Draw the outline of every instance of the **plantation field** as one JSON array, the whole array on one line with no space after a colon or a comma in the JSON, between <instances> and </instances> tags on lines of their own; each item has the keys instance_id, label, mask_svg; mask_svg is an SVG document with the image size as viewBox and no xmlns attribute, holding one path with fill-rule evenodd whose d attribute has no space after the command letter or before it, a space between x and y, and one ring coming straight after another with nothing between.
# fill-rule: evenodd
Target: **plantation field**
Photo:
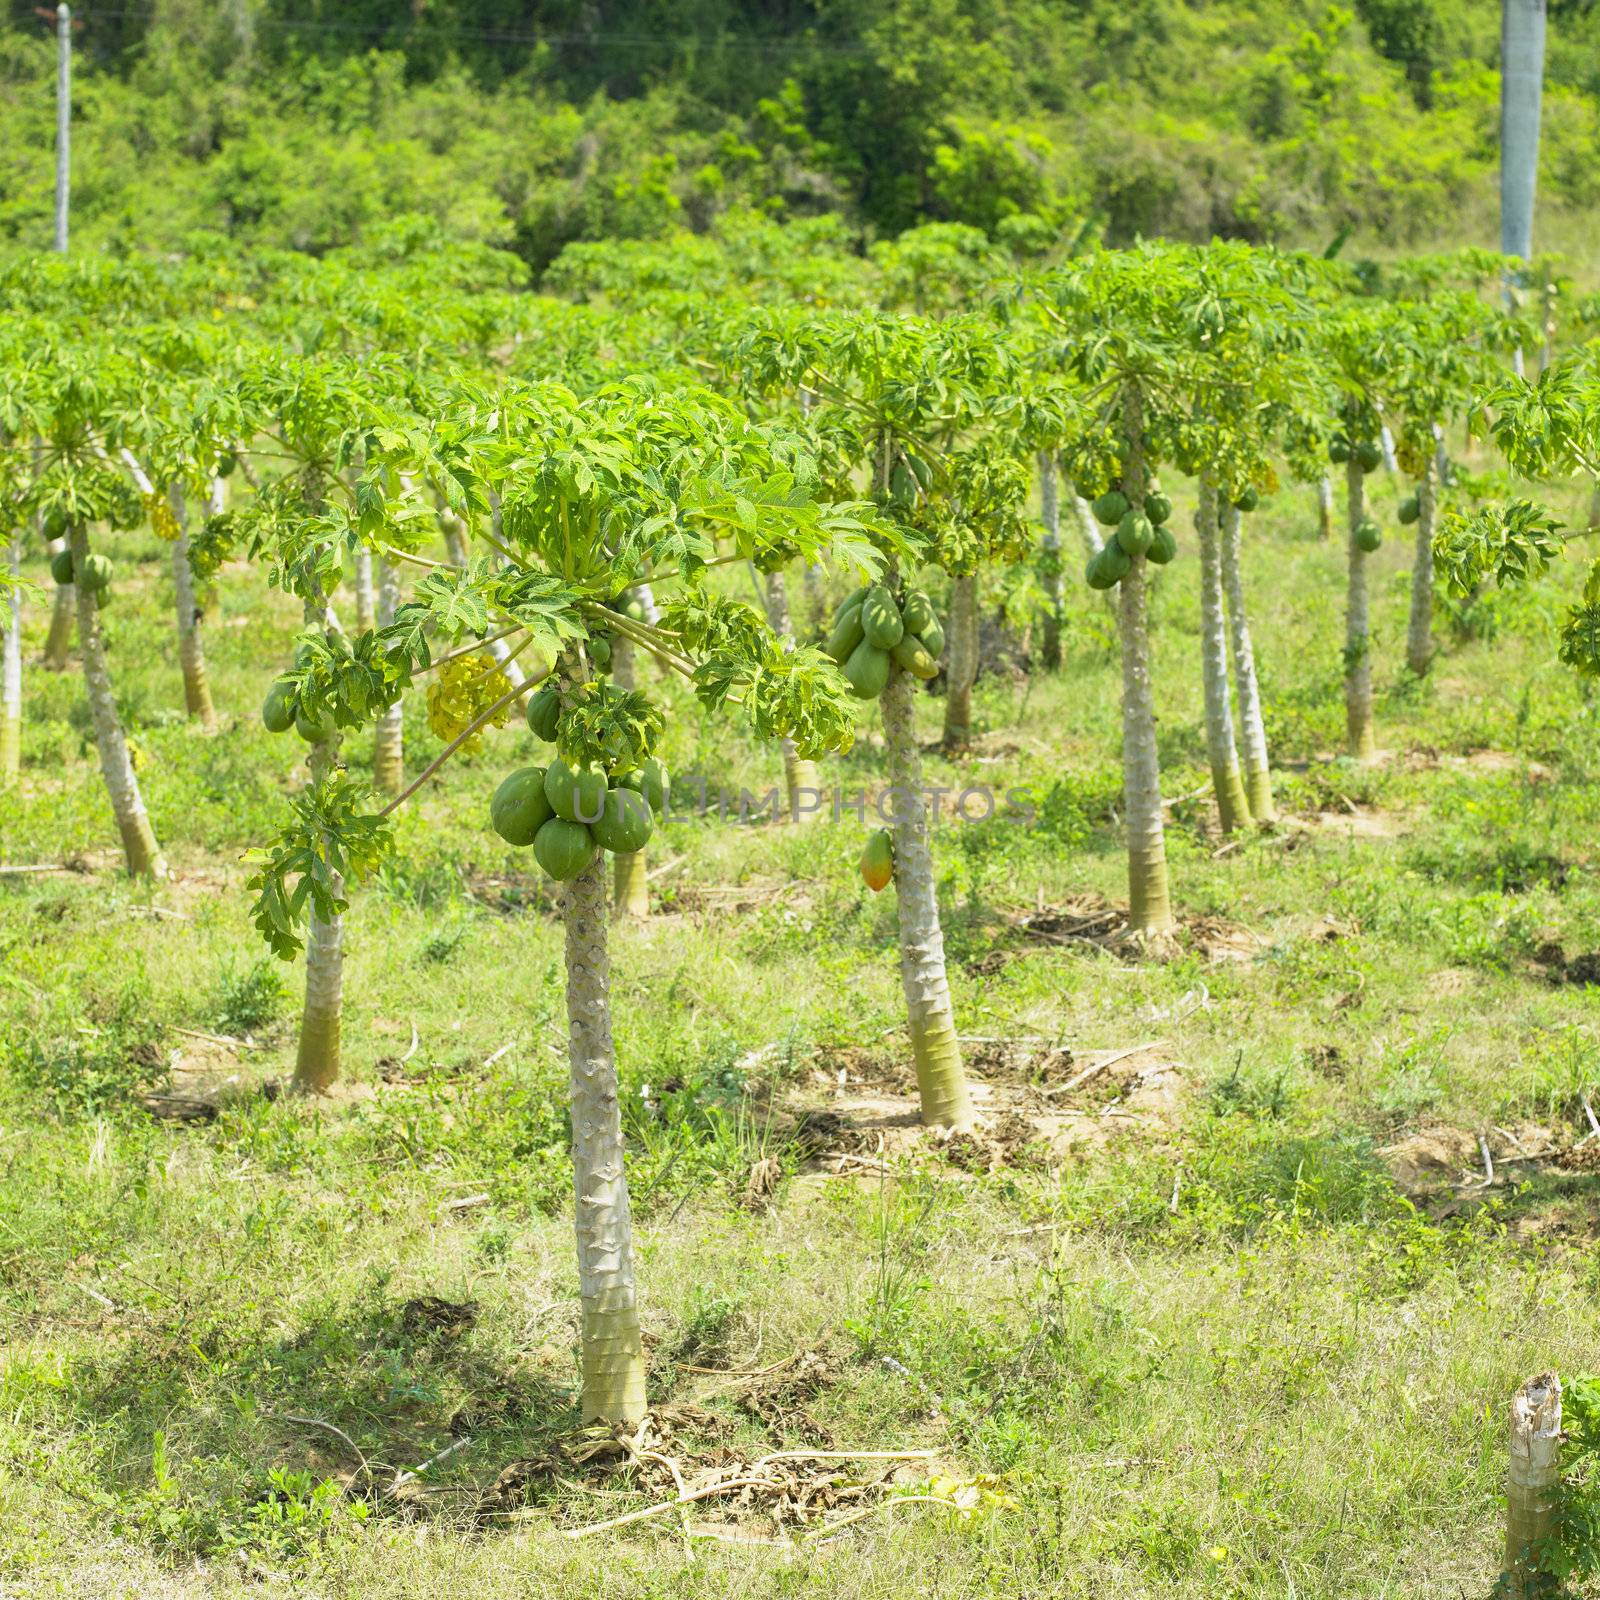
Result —
<instances>
[{"instance_id":1,"label":"plantation field","mask_svg":"<svg viewBox=\"0 0 1600 1600\"><path fill-rule=\"evenodd\" d=\"M551 882L488 829L488 796L536 747L519 719L443 769L398 817L398 850L353 897L346 934L344 1078L327 1097L293 1096L297 971L265 954L243 885L304 779L306 745L266 734L256 710L301 632L301 606L235 560L211 584L205 632L220 734L183 719L167 547L142 528L105 539L123 576L106 619L120 707L172 876L153 884L124 876L78 677L37 669L48 609L29 606L23 780L0 816L0 1594L32 1596L819 1596L1452 1596L1487 1593L1500 1567L1507 1397L1535 1371L1593 1369L1600 1169L1583 1103L1599 1101L1600 733L1592 692L1556 658L1552 619L1581 576L1570 562L1521 590L1441 603L1439 659L1421 681L1403 669L1410 549L1395 537L1371 560L1378 761L1343 759L1343 541L1320 541L1309 490L1267 497L1243 548L1282 819L1225 840L1217 831L1202 726L1192 490L1174 490L1183 554L1154 579L1150 648L1178 942L1166 960L1112 938L1126 904L1116 623L1102 596L1069 582L1062 669L1021 675L988 651L969 753L924 755L930 783L1032 792L1035 821L942 822L932 844L957 1018L982 1119L972 1135L920 1127L897 971L894 895L872 896L855 873L865 829L853 816L795 826L682 815L650 843L652 917L611 927L612 995L657 1454L603 1478L548 1455L578 1421L562 932ZM779 754L639 659L638 677L667 712L661 747L680 789L781 787ZM566 1535L670 1497L673 1469L768 1459L744 1504L724 1496L574 1541ZM823 784L875 795L884 786L882 733L868 717L852 750L820 764ZM439 750L416 694L406 699L408 771ZM1386 527L1400 491L1382 472L1368 481ZM919 735L934 745L943 701L919 696ZM795 1543L786 1504L826 1509ZM370 731L345 741L351 771L368 770ZM853 1493L893 1473L899 1496ZM749 599L741 565L716 586ZM816 628L793 581L798 631Z\"/></svg>"}]
</instances>

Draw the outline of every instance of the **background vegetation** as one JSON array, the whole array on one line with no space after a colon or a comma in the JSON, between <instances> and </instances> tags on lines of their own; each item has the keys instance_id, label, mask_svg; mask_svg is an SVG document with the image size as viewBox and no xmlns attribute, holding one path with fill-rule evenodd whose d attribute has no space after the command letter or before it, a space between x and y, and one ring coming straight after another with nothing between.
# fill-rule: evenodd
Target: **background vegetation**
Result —
<instances>
[{"instance_id":1,"label":"background vegetation","mask_svg":"<svg viewBox=\"0 0 1600 1600\"><path fill-rule=\"evenodd\" d=\"M601 9L569 3L264 0L128 0L80 7L75 238L85 246L173 248L197 230L320 252L400 208L432 212L456 232L505 244L540 266L572 238L649 237L745 201L786 216L836 210L873 233L946 218L994 229L1013 213L1094 214L1114 244L1141 234L1321 245L1348 229L1362 242L1495 244L1498 6L1491 0L1201 0L805 0L757 5L747 0L633 0ZM1600 14L1586 0L1552 4L1542 172L1540 249L1579 243L1578 215L1600 197ZM48 245L53 78L49 29L25 0L13 0L0 42L0 239Z\"/></svg>"}]
</instances>

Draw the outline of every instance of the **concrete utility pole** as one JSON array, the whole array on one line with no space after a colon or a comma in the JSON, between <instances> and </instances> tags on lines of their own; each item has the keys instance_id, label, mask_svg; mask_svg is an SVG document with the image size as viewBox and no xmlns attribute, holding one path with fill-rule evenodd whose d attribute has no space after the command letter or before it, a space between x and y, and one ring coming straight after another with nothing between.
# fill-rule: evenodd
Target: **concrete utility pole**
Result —
<instances>
[{"instance_id":1,"label":"concrete utility pole","mask_svg":"<svg viewBox=\"0 0 1600 1600\"><path fill-rule=\"evenodd\" d=\"M55 250L62 253L68 250L70 192L71 74L71 10L65 2L56 8L58 51L55 224Z\"/></svg>"},{"instance_id":2,"label":"concrete utility pole","mask_svg":"<svg viewBox=\"0 0 1600 1600\"><path fill-rule=\"evenodd\" d=\"M1531 257L1546 33L1546 0L1502 0L1501 117L1501 247L1503 254L1526 261ZM1524 370L1520 347L1515 356L1516 372Z\"/></svg>"}]
</instances>

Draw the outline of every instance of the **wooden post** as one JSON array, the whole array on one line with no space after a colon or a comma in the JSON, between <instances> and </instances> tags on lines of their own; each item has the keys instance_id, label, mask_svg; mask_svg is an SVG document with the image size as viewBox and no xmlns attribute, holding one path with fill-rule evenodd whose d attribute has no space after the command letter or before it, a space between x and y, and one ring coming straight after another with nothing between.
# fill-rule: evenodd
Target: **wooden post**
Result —
<instances>
[{"instance_id":1,"label":"wooden post","mask_svg":"<svg viewBox=\"0 0 1600 1600\"><path fill-rule=\"evenodd\" d=\"M1510 1600L1530 1600L1550 1594L1556 1586L1545 1570L1546 1544L1555 1528L1556 1494L1560 1479L1561 1387L1557 1374L1548 1371L1526 1381L1517 1392L1511 1403L1505 1561L1498 1592Z\"/></svg>"}]
</instances>

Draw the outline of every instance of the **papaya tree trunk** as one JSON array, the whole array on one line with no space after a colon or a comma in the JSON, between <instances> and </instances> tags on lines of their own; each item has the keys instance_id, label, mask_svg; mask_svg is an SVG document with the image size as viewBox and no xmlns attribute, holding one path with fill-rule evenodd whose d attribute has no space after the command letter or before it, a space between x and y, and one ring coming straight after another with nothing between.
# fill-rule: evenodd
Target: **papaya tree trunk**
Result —
<instances>
[{"instance_id":1,"label":"papaya tree trunk","mask_svg":"<svg viewBox=\"0 0 1600 1600\"><path fill-rule=\"evenodd\" d=\"M636 920L646 920L650 913L646 852L618 853L614 856L613 905L617 914Z\"/></svg>"},{"instance_id":2,"label":"papaya tree trunk","mask_svg":"<svg viewBox=\"0 0 1600 1600\"><path fill-rule=\"evenodd\" d=\"M1038 455L1041 513L1044 532L1041 547L1045 597L1044 624L1041 660L1047 670L1059 670L1062 658L1061 638L1064 610L1064 601L1060 523L1060 503L1057 467L1054 454L1046 450Z\"/></svg>"},{"instance_id":3,"label":"papaya tree trunk","mask_svg":"<svg viewBox=\"0 0 1600 1600\"><path fill-rule=\"evenodd\" d=\"M343 915L337 912L327 921L313 911L307 936L305 990L293 1088L300 1093L325 1093L341 1076L342 1039ZM328 738L310 745L308 762L312 783L320 782L334 769L342 737L336 730ZM305 620L307 627L319 626L325 611L321 603L306 601Z\"/></svg>"},{"instance_id":4,"label":"papaya tree trunk","mask_svg":"<svg viewBox=\"0 0 1600 1600\"><path fill-rule=\"evenodd\" d=\"M604 857L600 856L568 884L564 897L565 945L575 1217L581 1303L581 1411L584 1422L637 1423L646 1412L645 1375L610 1009Z\"/></svg>"},{"instance_id":5,"label":"papaya tree trunk","mask_svg":"<svg viewBox=\"0 0 1600 1600\"><path fill-rule=\"evenodd\" d=\"M214 733L217 728L217 718L210 689L201 633L201 613L196 598L193 573L190 564L186 513L182 491L175 486L168 492L179 534L171 547L180 661L187 714L200 722L205 732Z\"/></svg>"},{"instance_id":6,"label":"papaya tree trunk","mask_svg":"<svg viewBox=\"0 0 1600 1600\"><path fill-rule=\"evenodd\" d=\"M1407 640L1407 665L1414 674L1421 677L1428 672L1433 652L1431 633L1433 602L1433 554L1432 545L1435 517L1434 465L1430 459L1417 483L1418 509Z\"/></svg>"},{"instance_id":7,"label":"papaya tree trunk","mask_svg":"<svg viewBox=\"0 0 1600 1600\"><path fill-rule=\"evenodd\" d=\"M1220 511L1222 577L1228 616L1231 661L1239 708L1240 731L1244 748L1247 799L1252 819L1258 823L1275 822L1276 813L1260 688L1255 665L1241 568L1241 538L1242 516L1237 506L1224 505Z\"/></svg>"},{"instance_id":8,"label":"papaya tree trunk","mask_svg":"<svg viewBox=\"0 0 1600 1600\"><path fill-rule=\"evenodd\" d=\"M135 876L163 876L167 870L144 804L116 707L99 616L98 595L80 585L74 586L83 675L101 769L121 839L128 871ZM74 570L82 573L90 552L86 527L78 523L69 531Z\"/></svg>"},{"instance_id":9,"label":"papaya tree trunk","mask_svg":"<svg viewBox=\"0 0 1600 1600\"><path fill-rule=\"evenodd\" d=\"M58 583L55 587L51 618L42 659L44 666L49 670L61 672L68 665L75 613L75 585ZM48 554L53 557L69 547L67 538L58 538L47 541Z\"/></svg>"},{"instance_id":10,"label":"papaya tree trunk","mask_svg":"<svg viewBox=\"0 0 1600 1600\"><path fill-rule=\"evenodd\" d=\"M1326 541L1333 538L1335 501L1332 483L1328 475L1324 474L1318 479L1318 497L1319 537Z\"/></svg>"},{"instance_id":11,"label":"papaya tree trunk","mask_svg":"<svg viewBox=\"0 0 1600 1600\"><path fill-rule=\"evenodd\" d=\"M373 561L372 552L364 546L360 546L356 553L354 584L355 590L355 626L358 634L373 629L376 613Z\"/></svg>"},{"instance_id":12,"label":"papaya tree trunk","mask_svg":"<svg viewBox=\"0 0 1600 1600\"><path fill-rule=\"evenodd\" d=\"M1138 936L1158 936L1174 926L1169 891L1149 653L1146 577L1148 560L1142 555L1134 557L1120 585L1124 793L1129 858L1130 930ZM1147 490L1142 440L1142 408L1137 390L1129 384L1124 397L1125 451L1123 491L1131 505L1141 505Z\"/></svg>"},{"instance_id":13,"label":"papaya tree trunk","mask_svg":"<svg viewBox=\"0 0 1600 1600\"><path fill-rule=\"evenodd\" d=\"M380 714L376 724L374 742L374 778L377 788L384 793L396 796L404 786L403 702L399 700ZM401 598L398 566L380 558L377 575L376 618L379 628L391 625Z\"/></svg>"},{"instance_id":14,"label":"papaya tree trunk","mask_svg":"<svg viewBox=\"0 0 1600 1600\"><path fill-rule=\"evenodd\" d=\"M1380 421L1379 443L1385 468L1392 474L1398 472L1393 436L1387 421Z\"/></svg>"},{"instance_id":15,"label":"papaya tree trunk","mask_svg":"<svg viewBox=\"0 0 1600 1600\"><path fill-rule=\"evenodd\" d=\"M1549 1569L1548 1546L1557 1529L1561 1479L1562 1389L1556 1373L1547 1372L1525 1382L1512 1399L1510 1424L1505 1557L1501 1580L1495 1592L1509 1600L1532 1600L1565 1592Z\"/></svg>"},{"instance_id":16,"label":"papaya tree trunk","mask_svg":"<svg viewBox=\"0 0 1600 1600\"><path fill-rule=\"evenodd\" d=\"M972 692L977 672L978 644L977 580L974 575L952 579L948 634L946 646L946 695L943 742L947 749L959 749L970 745L972 736Z\"/></svg>"},{"instance_id":17,"label":"papaya tree trunk","mask_svg":"<svg viewBox=\"0 0 1600 1600\"><path fill-rule=\"evenodd\" d=\"M815 637L827 607L823 581L823 569L819 563L806 563L802 569L802 580L805 605L804 627L807 637Z\"/></svg>"},{"instance_id":18,"label":"papaya tree trunk","mask_svg":"<svg viewBox=\"0 0 1600 1600\"><path fill-rule=\"evenodd\" d=\"M894 880L897 898L901 968L923 1123L965 1131L973 1125L973 1112L951 1005L931 854L928 817L914 727L913 678L895 665L880 700L886 742L890 788L894 804Z\"/></svg>"},{"instance_id":19,"label":"papaya tree trunk","mask_svg":"<svg viewBox=\"0 0 1600 1600\"><path fill-rule=\"evenodd\" d=\"M1103 548L1104 539L1089 502L1081 496L1075 494L1073 498L1075 514L1079 529L1080 537L1087 555L1092 558Z\"/></svg>"},{"instance_id":20,"label":"papaya tree trunk","mask_svg":"<svg viewBox=\"0 0 1600 1600\"><path fill-rule=\"evenodd\" d=\"M21 735L23 699L22 652L22 600L20 592L14 588L6 604L6 621L3 644L3 657L0 661L0 787L8 787L16 783L20 775ZM8 545L8 571L14 582L21 577L21 540L14 533Z\"/></svg>"},{"instance_id":21,"label":"papaya tree trunk","mask_svg":"<svg viewBox=\"0 0 1600 1600\"><path fill-rule=\"evenodd\" d=\"M795 740L785 736L781 742L784 769L787 814L792 822L811 822L819 816L817 773L815 763L798 755ZM764 592L769 624L787 650L792 650L795 644L783 572L776 570L766 574Z\"/></svg>"},{"instance_id":22,"label":"papaya tree trunk","mask_svg":"<svg viewBox=\"0 0 1600 1600\"><path fill-rule=\"evenodd\" d=\"M1250 823L1251 818L1235 744L1229 678L1218 519L1218 494L1214 482L1202 477L1199 487L1199 502L1196 522L1199 541L1201 617L1201 648L1205 727L1208 756L1222 829L1226 834Z\"/></svg>"},{"instance_id":23,"label":"papaya tree trunk","mask_svg":"<svg viewBox=\"0 0 1600 1600\"><path fill-rule=\"evenodd\" d=\"M1353 451L1347 464L1348 578L1346 643L1344 656L1348 754L1360 760L1371 761L1377 753L1373 720L1372 683L1366 564L1368 555L1358 545L1357 530L1364 518L1364 475Z\"/></svg>"},{"instance_id":24,"label":"papaya tree trunk","mask_svg":"<svg viewBox=\"0 0 1600 1600\"><path fill-rule=\"evenodd\" d=\"M638 920L648 919L650 911L647 871L647 853L642 851L615 854L613 870L613 908L616 914ZM619 634L613 636L611 674L616 687L632 691L636 686L636 654L632 641Z\"/></svg>"}]
</instances>

